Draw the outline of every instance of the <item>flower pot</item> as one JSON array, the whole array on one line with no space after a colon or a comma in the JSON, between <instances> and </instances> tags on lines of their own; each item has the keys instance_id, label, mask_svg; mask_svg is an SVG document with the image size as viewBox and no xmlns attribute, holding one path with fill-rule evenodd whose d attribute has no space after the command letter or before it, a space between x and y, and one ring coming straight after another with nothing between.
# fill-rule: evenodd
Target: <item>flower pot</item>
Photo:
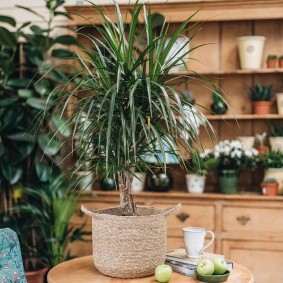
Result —
<instances>
[{"instance_id":1,"label":"flower pot","mask_svg":"<svg viewBox=\"0 0 283 283\"><path fill-rule=\"evenodd\" d=\"M173 179L170 173L168 172L166 172L166 173L161 170L157 169L156 171L154 168L152 172L148 172L147 177L147 186L150 191L159 192L168 192L172 186L173 184Z\"/></svg>"},{"instance_id":2,"label":"flower pot","mask_svg":"<svg viewBox=\"0 0 283 283\"><path fill-rule=\"evenodd\" d=\"M273 151L278 151L283 152L283 137L269 137L269 140L272 152Z\"/></svg>"},{"instance_id":3,"label":"flower pot","mask_svg":"<svg viewBox=\"0 0 283 283\"><path fill-rule=\"evenodd\" d=\"M244 37L240 37L236 40L238 41L238 46L240 61L241 68L244 69L252 70L259 69L261 68L263 52L265 40L265 37L261 36L245 36Z\"/></svg>"},{"instance_id":4,"label":"flower pot","mask_svg":"<svg viewBox=\"0 0 283 283\"><path fill-rule=\"evenodd\" d=\"M45 281L45 276L48 269L46 267L39 270L27 272L25 272L26 277L27 281L27 283L44 283Z\"/></svg>"},{"instance_id":5,"label":"flower pot","mask_svg":"<svg viewBox=\"0 0 283 283\"><path fill-rule=\"evenodd\" d=\"M263 115L265 115L270 113L271 103L270 101L254 101L253 104L253 108L254 114Z\"/></svg>"},{"instance_id":6,"label":"flower pot","mask_svg":"<svg viewBox=\"0 0 283 283\"><path fill-rule=\"evenodd\" d=\"M269 151L269 147L267 146L257 146L256 149L258 150L259 154L262 154L268 151Z\"/></svg>"},{"instance_id":7,"label":"flower pot","mask_svg":"<svg viewBox=\"0 0 283 283\"><path fill-rule=\"evenodd\" d=\"M101 190L106 191L112 191L116 189L116 184L114 179L110 178L104 178L100 180L99 185Z\"/></svg>"},{"instance_id":8,"label":"flower pot","mask_svg":"<svg viewBox=\"0 0 283 283\"><path fill-rule=\"evenodd\" d=\"M78 185L79 189L85 192L91 192L92 188L93 181L94 175L91 171L80 171L82 172L78 172L77 174L80 178Z\"/></svg>"},{"instance_id":9,"label":"flower pot","mask_svg":"<svg viewBox=\"0 0 283 283\"><path fill-rule=\"evenodd\" d=\"M276 93L277 108L278 114L283 115L283 93L278 93L277 95Z\"/></svg>"},{"instance_id":10,"label":"flower pot","mask_svg":"<svg viewBox=\"0 0 283 283\"><path fill-rule=\"evenodd\" d=\"M273 59L275 60L267 60L266 62L267 68L276 68L277 63L277 59Z\"/></svg>"},{"instance_id":11,"label":"flower pot","mask_svg":"<svg viewBox=\"0 0 283 283\"><path fill-rule=\"evenodd\" d=\"M270 178L274 178L279 184L278 189L278 193L281 194L283 193L283 168L269 168L265 170L264 175L264 179Z\"/></svg>"},{"instance_id":12,"label":"flower pot","mask_svg":"<svg viewBox=\"0 0 283 283\"><path fill-rule=\"evenodd\" d=\"M211 110L212 114L222 115L226 114L226 113L228 109L227 103L219 101L221 102L213 103L211 105Z\"/></svg>"},{"instance_id":13,"label":"flower pot","mask_svg":"<svg viewBox=\"0 0 283 283\"><path fill-rule=\"evenodd\" d=\"M279 59L279 68L283 68L283 59Z\"/></svg>"},{"instance_id":14,"label":"flower pot","mask_svg":"<svg viewBox=\"0 0 283 283\"><path fill-rule=\"evenodd\" d=\"M206 177L207 176L203 176L195 174L188 174L187 173L186 178L187 189L189 193L198 194L200 194L204 192Z\"/></svg>"},{"instance_id":15,"label":"flower pot","mask_svg":"<svg viewBox=\"0 0 283 283\"><path fill-rule=\"evenodd\" d=\"M120 207L116 207L98 210L94 212L90 211L84 206L81 208L83 212L92 217L93 260L96 267L100 272L111 277L124 278L135 278L149 276L154 274L155 268L158 264L164 263L166 254L167 234L167 229L166 216L175 213L182 206L179 204L173 207L165 209L159 209L151 207L141 206L137 206L137 216L122 216L123 212Z\"/></svg>"},{"instance_id":16,"label":"flower pot","mask_svg":"<svg viewBox=\"0 0 283 283\"><path fill-rule=\"evenodd\" d=\"M219 189L221 193L226 194L233 194L237 193L238 178L238 174L237 170L232 169L226 170L220 170L219 173Z\"/></svg>"},{"instance_id":17,"label":"flower pot","mask_svg":"<svg viewBox=\"0 0 283 283\"><path fill-rule=\"evenodd\" d=\"M238 139L242 145L244 149L249 150L253 148L254 147L255 137L251 136L242 136L238 137Z\"/></svg>"},{"instance_id":18,"label":"flower pot","mask_svg":"<svg viewBox=\"0 0 283 283\"><path fill-rule=\"evenodd\" d=\"M275 196L278 195L278 190L279 184L277 183L273 183L263 182L261 183L262 191L263 195Z\"/></svg>"},{"instance_id":19,"label":"flower pot","mask_svg":"<svg viewBox=\"0 0 283 283\"><path fill-rule=\"evenodd\" d=\"M137 175L133 177L132 184L132 192L139 192L143 191L144 187L145 180L146 178L146 174L144 173L139 172L135 172L135 175Z\"/></svg>"}]
</instances>

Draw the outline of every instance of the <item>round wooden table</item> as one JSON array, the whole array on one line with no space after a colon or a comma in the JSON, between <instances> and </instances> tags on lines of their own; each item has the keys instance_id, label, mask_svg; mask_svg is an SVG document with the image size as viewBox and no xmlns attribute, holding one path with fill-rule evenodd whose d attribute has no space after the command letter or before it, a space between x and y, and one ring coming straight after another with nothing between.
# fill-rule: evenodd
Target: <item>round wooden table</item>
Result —
<instances>
[{"instance_id":1,"label":"round wooden table","mask_svg":"<svg viewBox=\"0 0 283 283\"><path fill-rule=\"evenodd\" d=\"M61 263L50 270L48 274L48 283L119 283L156 283L154 276L147 277L134 279L122 279L109 277L101 274L94 266L92 256L86 256ZM234 268L229 277L227 283L254 283L253 275L247 268L241 265L235 263ZM199 282L193 277L188 277L175 272L173 272L173 276L169 283L183 283L185 282L190 283Z\"/></svg>"}]
</instances>

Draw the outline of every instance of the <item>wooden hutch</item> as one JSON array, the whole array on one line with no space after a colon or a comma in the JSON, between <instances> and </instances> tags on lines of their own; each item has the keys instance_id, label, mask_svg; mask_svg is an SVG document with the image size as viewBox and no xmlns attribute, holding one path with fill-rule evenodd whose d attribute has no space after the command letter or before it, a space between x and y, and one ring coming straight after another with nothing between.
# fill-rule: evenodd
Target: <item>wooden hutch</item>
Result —
<instances>
[{"instance_id":1,"label":"wooden hutch","mask_svg":"<svg viewBox=\"0 0 283 283\"><path fill-rule=\"evenodd\" d=\"M224 91L231 106L226 116L218 116L209 114L209 108L212 101L211 90L201 86L198 82L187 84L183 89L191 91L197 103L208 107L204 112L216 130L220 140L227 139L234 139L238 136L251 136L268 130L270 123L283 117L277 114L274 106L271 115L259 116L252 114L251 102L249 96L249 89L254 83L272 84L274 93L283 92L283 69L267 69L264 62L262 69L254 71L240 70L236 37L250 35L261 35L266 37L264 56L264 61L269 54L283 55L283 0L187 0L189 1L150 3L151 11L165 15L167 20L171 22L173 28L199 9L192 22L204 21L190 47L208 43L207 45L195 50L190 56L199 61L189 61L189 68L199 73L209 75L212 81ZM191 195L185 192L185 179L179 172L177 185L172 192L164 193L143 192L136 195L137 203L156 206L168 206L181 202L183 206L180 212L168 219L168 250L183 246L181 228L187 226L200 226L212 230L216 233L216 241L211 251L222 254L228 258L246 266L253 272L257 283L273 282L278 283L283 280L283 275L280 271L283 261L283 196L269 197L259 195L258 183L263 179L260 171L253 174L243 172L239 187L245 194L228 196L215 193L217 180L215 176L208 180L207 193L200 195ZM74 20L71 24L78 26L87 26L101 23L94 10L87 6L67 6L66 9L73 15ZM117 192L107 192L95 191L97 198L93 199L87 196L81 197L81 202L94 209L118 205L119 199ZM79 255L91 254L91 242L76 244L72 250ZM81 214L79 210L72 220L73 225L87 221L87 228L91 231L91 220ZM206 147L212 147L211 142L203 130L201 138ZM105 13L113 19L113 7L109 5L104 5ZM128 5L121 5L121 9L126 13ZM85 38L78 36L82 43L86 45ZM89 32L87 27L81 32Z\"/></svg>"}]
</instances>

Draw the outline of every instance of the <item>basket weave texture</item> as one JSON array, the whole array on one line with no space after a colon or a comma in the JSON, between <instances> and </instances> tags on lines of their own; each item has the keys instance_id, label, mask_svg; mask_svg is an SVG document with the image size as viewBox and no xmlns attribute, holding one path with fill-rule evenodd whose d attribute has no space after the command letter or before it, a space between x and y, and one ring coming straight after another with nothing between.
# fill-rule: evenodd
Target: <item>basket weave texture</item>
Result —
<instances>
[{"instance_id":1,"label":"basket weave texture","mask_svg":"<svg viewBox=\"0 0 283 283\"><path fill-rule=\"evenodd\" d=\"M167 234L167 229L166 216L172 214L179 209L180 205L163 210L152 207L140 206L137 207L137 216L122 216L122 209L118 207L103 209L92 212L83 205L81 210L92 217L92 227L93 255L94 263L97 269L102 273L111 277L124 278L135 278L148 276L154 274L155 267L159 264L164 263L166 254Z\"/></svg>"}]
</instances>

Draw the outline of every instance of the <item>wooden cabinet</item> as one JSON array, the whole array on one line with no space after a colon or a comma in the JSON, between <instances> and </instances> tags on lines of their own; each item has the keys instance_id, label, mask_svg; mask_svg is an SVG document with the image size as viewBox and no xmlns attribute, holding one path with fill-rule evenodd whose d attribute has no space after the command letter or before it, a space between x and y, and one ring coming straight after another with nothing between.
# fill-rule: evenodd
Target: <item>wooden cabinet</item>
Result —
<instances>
[{"instance_id":1,"label":"wooden cabinet","mask_svg":"<svg viewBox=\"0 0 283 283\"><path fill-rule=\"evenodd\" d=\"M168 251L177 248L183 247L182 227L195 226L202 227L214 231L216 238L215 243L206 251L223 254L229 259L247 266L255 275L256 283L263 283L267 282L278 283L282 281L283 277L281 270L283 262L283 196L271 197L252 195L232 195L210 194L191 195L186 193L157 193L144 192L136 194L136 199L138 203L157 207L168 207L178 203L182 203L182 208L174 215L168 217L168 240L167 247ZM97 198L93 199L86 196L81 197L80 203L86 205L92 209L100 209L104 207L117 206L119 202L119 196L117 192L104 192L96 191ZM80 256L92 254L92 246L91 241L84 243L76 243L72 248L73 253ZM86 229L91 231L91 218L83 215L78 209L71 222L75 225L86 222Z\"/></svg>"}]
</instances>

